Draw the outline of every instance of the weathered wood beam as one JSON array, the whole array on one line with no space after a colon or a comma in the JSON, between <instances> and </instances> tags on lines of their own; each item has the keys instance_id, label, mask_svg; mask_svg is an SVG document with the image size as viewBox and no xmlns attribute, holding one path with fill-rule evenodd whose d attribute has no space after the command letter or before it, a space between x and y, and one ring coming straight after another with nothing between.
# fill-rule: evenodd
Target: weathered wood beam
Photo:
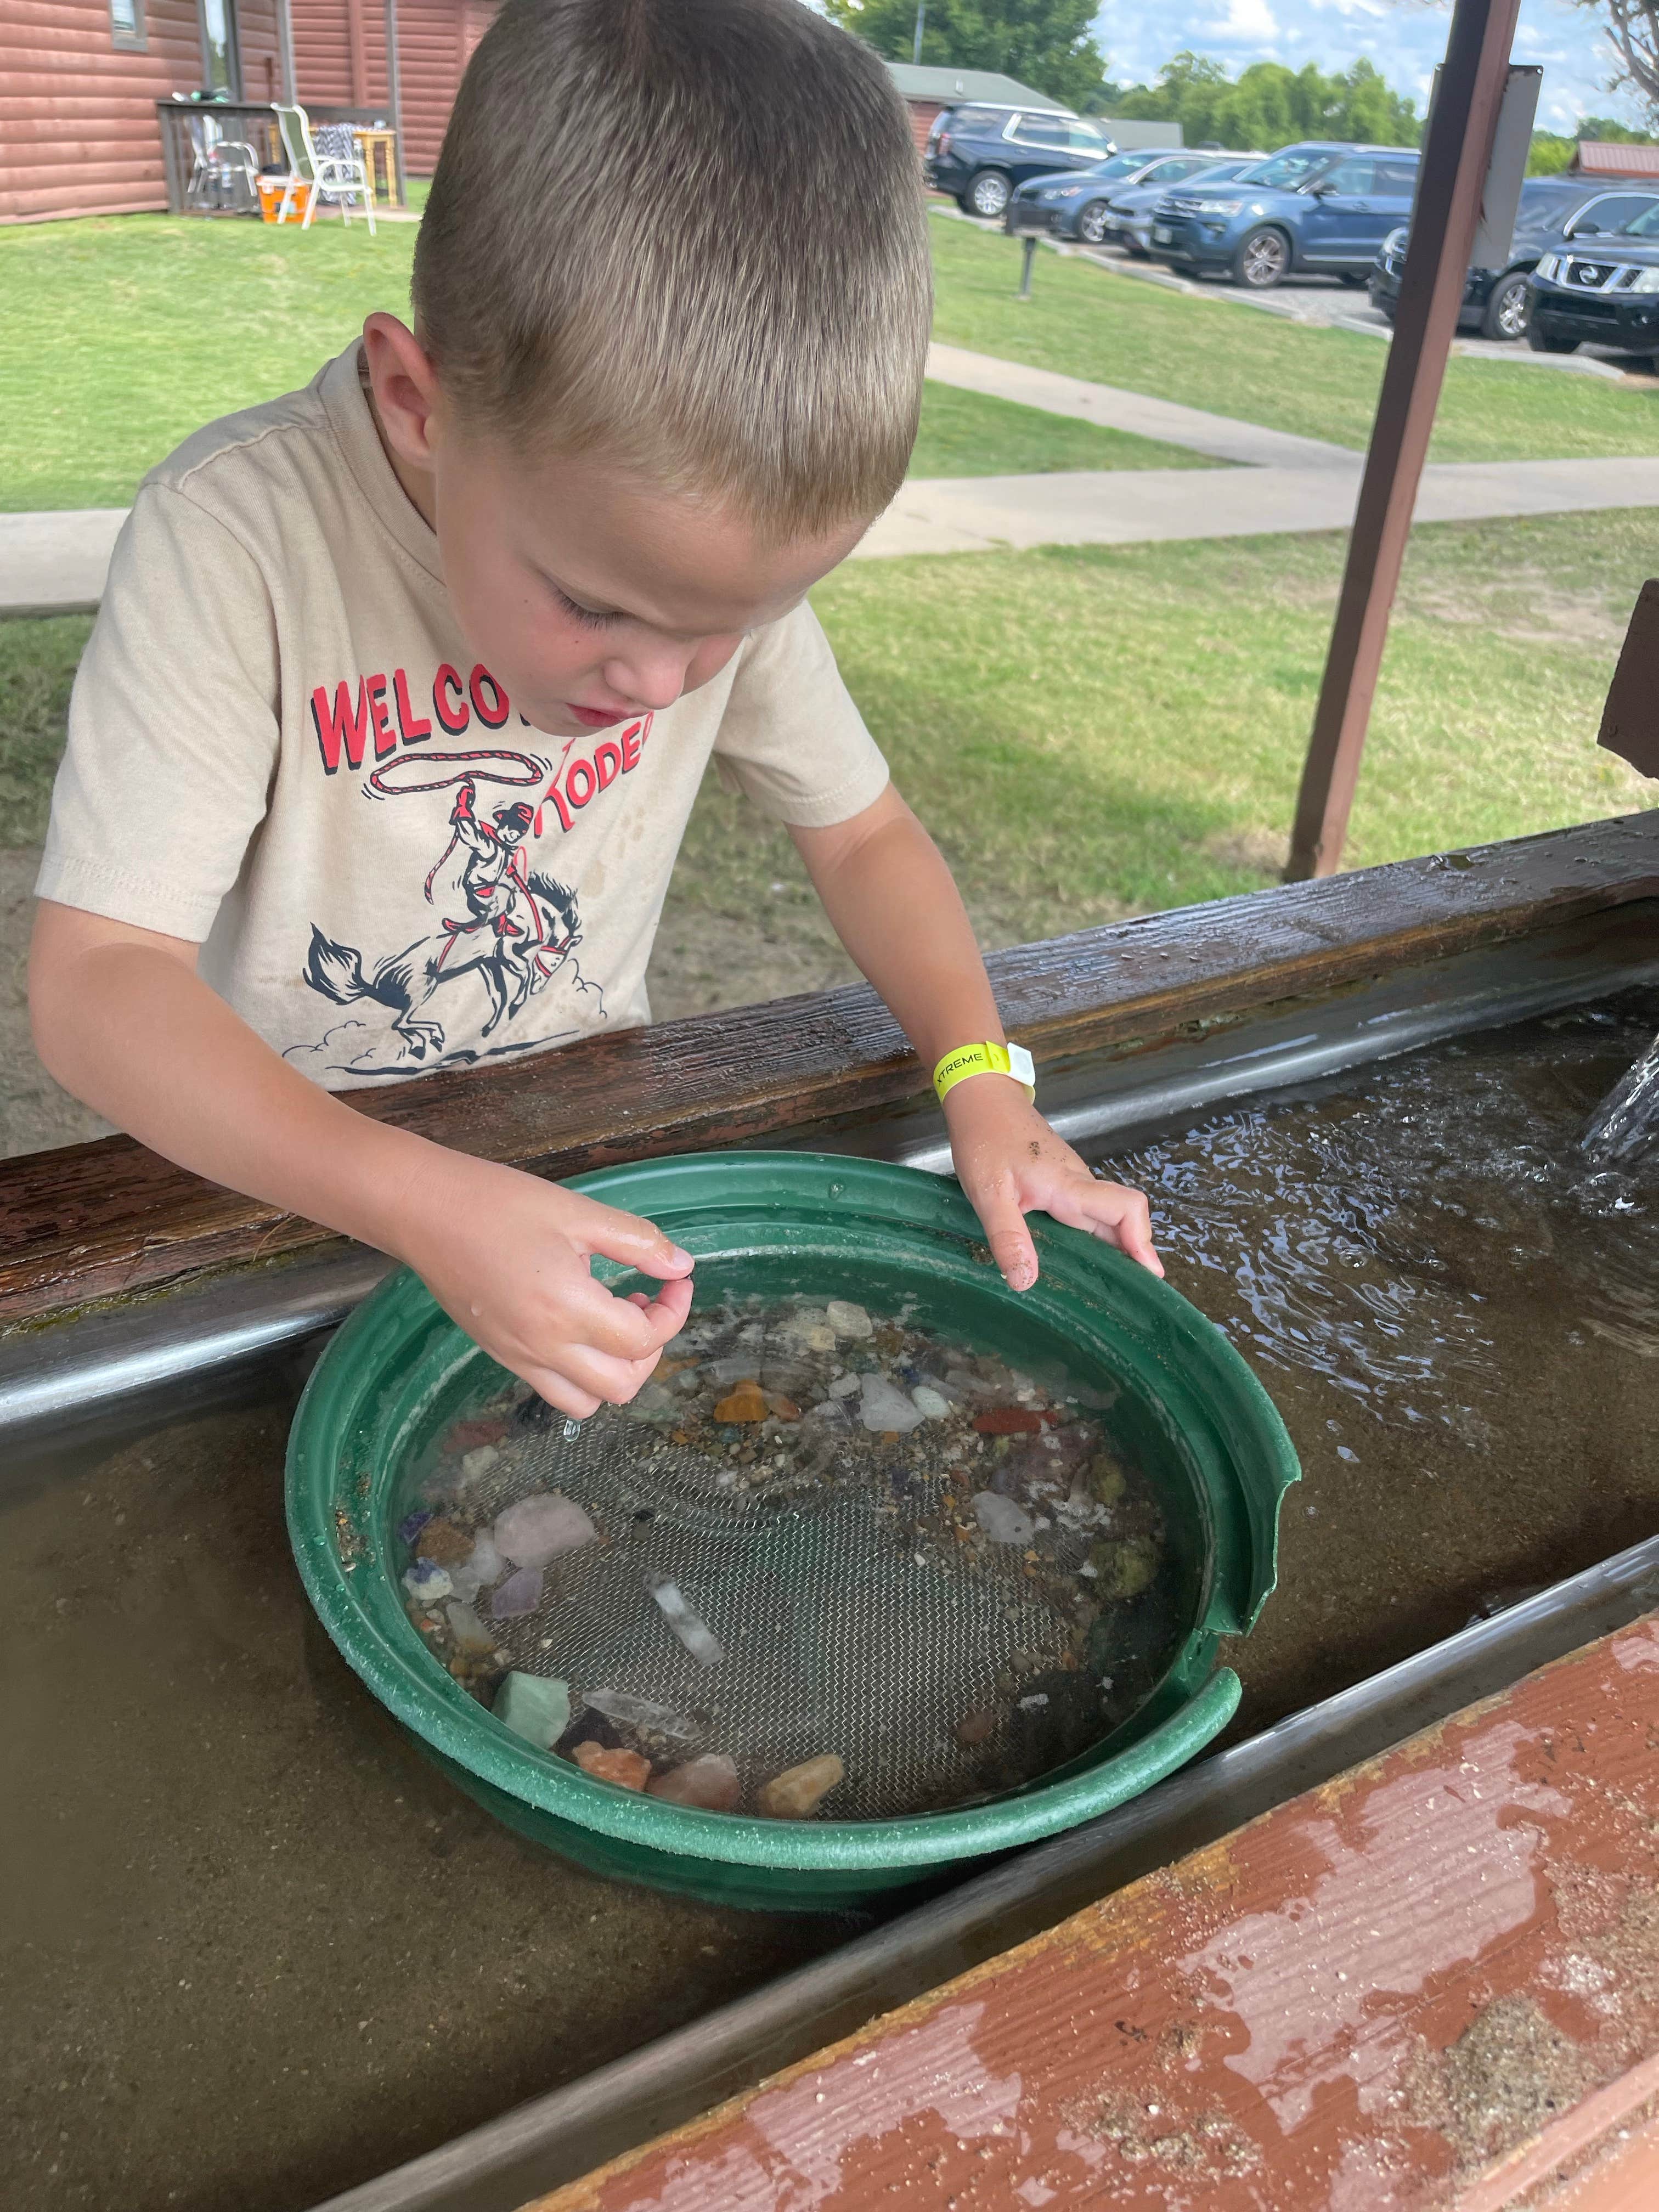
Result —
<instances>
[{"instance_id":1,"label":"weathered wood beam","mask_svg":"<svg viewBox=\"0 0 1659 2212\"><path fill-rule=\"evenodd\" d=\"M989 963L1007 1026L1047 1065L1081 1054L1146 1050L1176 1035L1275 1002L1318 995L1380 975L1659 894L1659 815L1645 815L1181 909L1000 952ZM927 1093L927 1078L875 994L860 986L605 1036L496 1067L447 1073L346 1096L353 1107L468 1152L556 1177L648 1155L743 1143L811 1123L852 1121ZM327 1241L328 1232L194 1177L126 1138L0 1160L0 1328L232 1265L272 1258Z\"/></svg>"}]
</instances>

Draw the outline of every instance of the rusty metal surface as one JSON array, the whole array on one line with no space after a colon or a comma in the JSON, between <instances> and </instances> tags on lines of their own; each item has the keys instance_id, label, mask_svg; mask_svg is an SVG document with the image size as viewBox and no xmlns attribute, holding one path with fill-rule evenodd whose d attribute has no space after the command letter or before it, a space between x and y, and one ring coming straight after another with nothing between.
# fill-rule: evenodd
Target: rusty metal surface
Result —
<instances>
[{"instance_id":1,"label":"rusty metal surface","mask_svg":"<svg viewBox=\"0 0 1659 2212\"><path fill-rule=\"evenodd\" d=\"M1646 2204L1659 2045L1659 1616L1652 1614L1094 1906L634 2156L538 2201L536 2212L844 2212L889 2202L972 2212L1068 2204L1192 2212L1489 2212L1535 2203L1607 2212L1624 2201Z\"/></svg>"}]
</instances>

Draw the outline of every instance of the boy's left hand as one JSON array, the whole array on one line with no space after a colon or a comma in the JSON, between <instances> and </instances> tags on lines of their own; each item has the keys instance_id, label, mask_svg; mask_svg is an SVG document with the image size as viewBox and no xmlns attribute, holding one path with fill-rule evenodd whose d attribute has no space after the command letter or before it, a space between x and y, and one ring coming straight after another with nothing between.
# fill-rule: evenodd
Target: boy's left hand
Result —
<instances>
[{"instance_id":1,"label":"boy's left hand","mask_svg":"<svg viewBox=\"0 0 1659 2212\"><path fill-rule=\"evenodd\" d=\"M1103 1238L1160 1277L1165 1273L1152 1241L1148 1202L1141 1192L1097 1178L1076 1152L1058 1137L1014 1081L999 1075L981 1075L958 1083L948 1092L944 1109L959 1182L984 1226L989 1247L1007 1283L1017 1291L1029 1290L1039 1273L1036 1249L1024 1216L1032 1209L1045 1212L1061 1223Z\"/></svg>"}]
</instances>

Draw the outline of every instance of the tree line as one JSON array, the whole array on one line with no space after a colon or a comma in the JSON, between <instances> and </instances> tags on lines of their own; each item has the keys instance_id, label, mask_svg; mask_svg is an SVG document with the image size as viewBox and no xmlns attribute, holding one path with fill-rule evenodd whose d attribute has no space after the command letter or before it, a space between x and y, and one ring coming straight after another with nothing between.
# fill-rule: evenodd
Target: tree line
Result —
<instances>
[{"instance_id":1,"label":"tree line","mask_svg":"<svg viewBox=\"0 0 1659 2212\"><path fill-rule=\"evenodd\" d=\"M1175 54L1150 85L1116 82L1091 31L1099 0L924 0L920 59L925 65L1000 71L1083 114L1179 124L1186 145L1270 150L1294 139L1311 137L1416 146L1424 125L1413 100L1395 91L1370 62L1362 58L1346 70L1327 73L1311 63L1297 71L1267 60L1250 64L1234 79L1218 59L1188 52ZM1620 78L1659 115L1659 0L1580 0L1587 8L1606 11ZM908 62L915 57L918 0L823 0L828 12L889 59ZM1571 137L1541 131L1534 134L1529 173L1553 174L1568 166L1580 137L1653 143L1652 135L1604 117L1588 117Z\"/></svg>"}]
</instances>

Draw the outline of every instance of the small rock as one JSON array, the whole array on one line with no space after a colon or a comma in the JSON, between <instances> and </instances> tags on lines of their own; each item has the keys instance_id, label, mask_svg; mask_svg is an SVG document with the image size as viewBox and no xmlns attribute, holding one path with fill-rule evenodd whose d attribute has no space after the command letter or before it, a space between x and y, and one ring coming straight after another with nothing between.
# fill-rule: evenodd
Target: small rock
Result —
<instances>
[{"instance_id":1,"label":"small rock","mask_svg":"<svg viewBox=\"0 0 1659 2212\"><path fill-rule=\"evenodd\" d=\"M700 1663L708 1668L719 1664L726 1656L722 1646L702 1618L687 1601L677 1585L666 1577L657 1577L647 1583L649 1593L664 1614L673 1633Z\"/></svg>"},{"instance_id":2,"label":"small rock","mask_svg":"<svg viewBox=\"0 0 1659 2212\"><path fill-rule=\"evenodd\" d=\"M600 1712L609 1719L672 1740L694 1741L698 1734L698 1723L672 1709L625 1691L600 1687L586 1693L583 1709Z\"/></svg>"},{"instance_id":3,"label":"small rock","mask_svg":"<svg viewBox=\"0 0 1659 2212\"><path fill-rule=\"evenodd\" d=\"M728 1395L718 1402L714 1410L714 1418L718 1422L733 1424L751 1424L764 1420L768 1412L767 1398L757 1382L750 1380L739 1382Z\"/></svg>"},{"instance_id":4,"label":"small rock","mask_svg":"<svg viewBox=\"0 0 1659 2212\"><path fill-rule=\"evenodd\" d=\"M449 1573L434 1561L418 1559L403 1575L404 1585L416 1599L425 1603L433 1603L452 1595L453 1584Z\"/></svg>"},{"instance_id":5,"label":"small rock","mask_svg":"<svg viewBox=\"0 0 1659 2212\"><path fill-rule=\"evenodd\" d=\"M454 1423L444 1437L442 1449L452 1455L463 1453L499 1442L507 1433L509 1425L508 1416L476 1417Z\"/></svg>"},{"instance_id":6,"label":"small rock","mask_svg":"<svg viewBox=\"0 0 1659 2212\"><path fill-rule=\"evenodd\" d=\"M544 1573L540 1567L520 1567L512 1574L494 1590L490 1603L491 1616L499 1621L520 1618L534 1612L543 1601Z\"/></svg>"},{"instance_id":7,"label":"small rock","mask_svg":"<svg viewBox=\"0 0 1659 2212\"><path fill-rule=\"evenodd\" d=\"M982 1530L992 1541L1001 1544L1028 1546L1034 1532L1032 1518L1013 1501L989 1490L976 1493L972 1500L975 1516Z\"/></svg>"},{"instance_id":8,"label":"small rock","mask_svg":"<svg viewBox=\"0 0 1659 2212\"><path fill-rule=\"evenodd\" d=\"M596 1540L599 1532L583 1508L557 1491L532 1495L505 1509L494 1523L493 1540L505 1559L519 1567L536 1567L546 1565L553 1558Z\"/></svg>"},{"instance_id":9,"label":"small rock","mask_svg":"<svg viewBox=\"0 0 1659 2212\"><path fill-rule=\"evenodd\" d=\"M469 1483L476 1480L495 1466L501 1457L500 1450L493 1444L485 1444L466 1452L462 1457L461 1465L463 1480Z\"/></svg>"},{"instance_id":10,"label":"small rock","mask_svg":"<svg viewBox=\"0 0 1659 2212\"><path fill-rule=\"evenodd\" d=\"M1005 1436L1039 1433L1044 1425L1042 1416L1036 1411L1015 1407L990 1408L974 1418L973 1428L981 1435Z\"/></svg>"},{"instance_id":11,"label":"small rock","mask_svg":"<svg viewBox=\"0 0 1659 2212\"><path fill-rule=\"evenodd\" d=\"M768 1406L772 1414L778 1419L788 1424L798 1423L801 1417L801 1410L799 1405L784 1395L775 1391L768 1391L765 1395Z\"/></svg>"},{"instance_id":12,"label":"small rock","mask_svg":"<svg viewBox=\"0 0 1659 2212\"><path fill-rule=\"evenodd\" d=\"M838 1375L829 1383L829 1396L836 1399L846 1398L859 1394L862 1387L863 1377L858 1373L848 1372Z\"/></svg>"},{"instance_id":13,"label":"small rock","mask_svg":"<svg viewBox=\"0 0 1659 2212\"><path fill-rule=\"evenodd\" d=\"M863 1340L873 1334L873 1324L869 1315L862 1306L846 1301L830 1300L826 1306L826 1320L837 1338Z\"/></svg>"},{"instance_id":14,"label":"small rock","mask_svg":"<svg viewBox=\"0 0 1659 2212\"><path fill-rule=\"evenodd\" d=\"M626 1749L611 1749L592 1741L584 1741L576 1745L571 1755L574 1762L591 1776L631 1791L643 1791L651 1776L650 1763L642 1754Z\"/></svg>"},{"instance_id":15,"label":"small rock","mask_svg":"<svg viewBox=\"0 0 1659 2212\"><path fill-rule=\"evenodd\" d=\"M947 1418L951 1410L950 1401L937 1389L924 1382L916 1386L910 1393L913 1404L924 1419L937 1420Z\"/></svg>"},{"instance_id":16,"label":"small rock","mask_svg":"<svg viewBox=\"0 0 1659 2212\"><path fill-rule=\"evenodd\" d=\"M706 1753L679 1765L650 1781L647 1794L681 1805L723 1813L735 1810L741 1796L741 1784L734 1761L725 1753Z\"/></svg>"},{"instance_id":17,"label":"small rock","mask_svg":"<svg viewBox=\"0 0 1659 2212\"><path fill-rule=\"evenodd\" d=\"M1024 1711L1033 1711L1047 1707L1049 1702L1048 1693L1035 1692L1019 1698L1019 1709Z\"/></svg>"},{"instance_id":18,"label":"small rock","mask_svg":"<svg viewBox=\"0 0 1659 2212\"><path fill-rule=\"evenodd\" d=\"M420 1533L416 1547L419 1557L431 1559L447 1569L458 1566L468 1559L473 1548L474 1539L471 1532L447 1519L434 1518Z\"/></svg>"},{"instance_id":19,"label":"small rock","mask_svg":"<svg viewBox=\"0 0 1659 2212\"><path fill-rule=\"evenodd\" d=\"M678 1405L674 1394L664 1382L653 1376L647 1379L627 1406L626 1411L635 1418L650 1423L678 1417Z\"/></svg>"},{"instance_id":20,"label":"small rock","mask_svg":"<svg viewBox=\"0 0 1659 2212\"><path fill-rule=\"evenodd\" d=\"M810 1352L822 1354L833 1351L836 1340L836 1332L827 1316L821 1309L802 1309L791 1315L783 1324L780 1333L792 1343Z\"/></svg>"},{"instance_id":21,"label":"small rock","mask_svg":"<svg viewBox=\"0 0 1659 2212\"><path fill-rule=\"evenodd\" d=\"M539 1749L550 1749L564 1733L569 1723L570 1697L568 1684L561 1679L539 1677L515 1670L505 1675L494 1700L492 1711L509 1729Z\"/></svg>"},{"instance_id":22,"label":"small rock","mask_svg":"<svg viewBox=\"0 0 1659 2212\"><path fill-rule=\"evenodd\" d=\"M824 1754L795 1765L769 1780L759 1791L757 1802L760 1812L769 1818L803 1819L815 1812L823 1796L842 1783L845 1771L842 1760L836 1754Z\"/></svg>"},{"instance_id":23,"label":"small rock","mask_svg":"<svg viewBox=\"0 0 1659 2212\"><path fill-rule=\"evenodd\" d=\"M1130 1540L1113 1547L1113 1556L1107 1571L1106 1587L1109 1595L1125 1601L1142 1594L1154 1579L1158 1565L1158 1548L1150 1538L1143 1537Z\"/></svg>"},{"instance_id":24,"label":"small rock","mask_svg":"<svg viewBox=\"0 0 1659 2212\"><path fill-rule=\"evenodd\" d=\"M884 1434L908 1434L921 1424L926 1416L896 1385L881 1374L869 1373L861 1377L862 1401L860 1416L866 1431Z\"/></svg>"},{"instance_id":25,"label":"small rock","mask_svg":"<svg viewBox=\"0 0 1659 2212\"><path fill-rule=\"evenodd\" d=\"M982 1708L966 1715L957 1723L953 1732L957 1743L965 1748L973 1748L986 1741L995 1728L997 1717L993 1709Z\"/></svg>"},{"instance_id":26,"label":"small rock","mask_svg":"<svg viewBox=\"0 0 1659 2212\"><path fill-rule=\"evenodd\" d=\"M506 1564L489 1532L478 1534L468 1558L451 1571L453 1584L457 1595L471 1602L483 1587L495 1583L501 1577Z\"/></svg>"},{"instance_id":27,"label":"small rock","mask_svg":"<svg viewBox=\"0 0 1659 2212\"><path fill-rule=\"evenodd\" d=\"M413 1546L422 1529L434 1516L431 1509L412 1510L398 1524L397 1534L399 1540L406 1546Z\"/></svg>"},{"instance_id":28,"label":"small rock","mask_svg":"<svg viewBox=\"0 0 1659 2212\"><path fill-rule=\"evenodd\" d=\"M452 1635L459 1650L470 1656L478 1656L492 1652L495 1648L494 1633L481 1620L472 1606L459 1599L453 1599L446 1607L446 1614Z\"/></svg>"}]
</instances>

